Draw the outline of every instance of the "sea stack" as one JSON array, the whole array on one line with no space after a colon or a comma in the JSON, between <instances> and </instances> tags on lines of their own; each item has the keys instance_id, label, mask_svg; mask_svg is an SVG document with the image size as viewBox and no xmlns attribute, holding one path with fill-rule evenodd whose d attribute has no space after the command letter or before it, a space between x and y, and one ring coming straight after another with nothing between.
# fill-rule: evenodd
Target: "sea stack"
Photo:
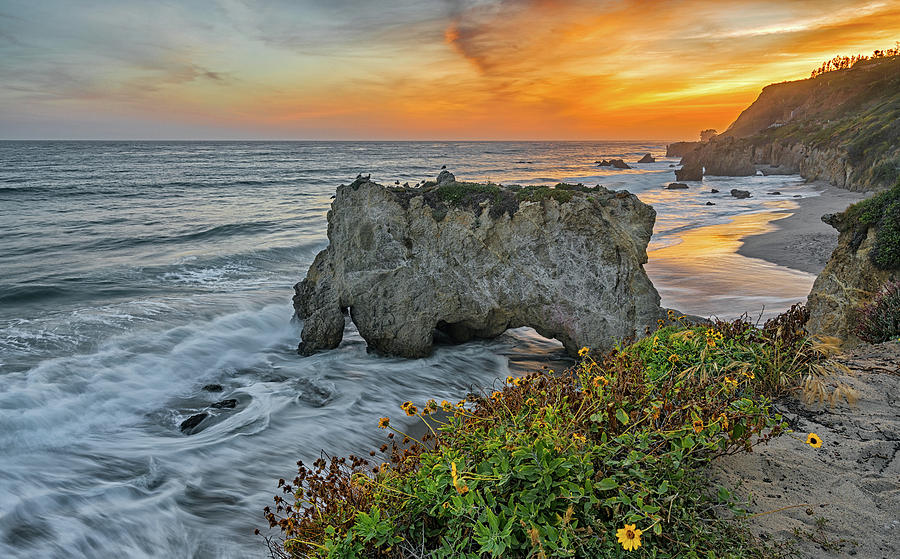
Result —
<instances>
[{"instance_id":1,"label":"sea stack","mask_svg":"<svg viewBox=\"0 0 900 559\"><path fill-rule=\"evenodd\" d=\"M294 308L304 323L299 351L304 354L335 347L342 341L346 311L370 347L387 354L419 358L430 354L436 329L456 341L497 336L509 328L530 326L546 337L558 339L573 356L583 346L604 350L612 347L616 340L641 334L661 316L660 297L642 267L647 260L646 248L655 222L655 211L628 192L561 184L554 187L513 187L448 181L445 174L443 182L428 182L421 188L385 187L363 178L339 187L328 215L329 246L317 255L304 280L295 286Z\"/></svg>"}]
</instances>

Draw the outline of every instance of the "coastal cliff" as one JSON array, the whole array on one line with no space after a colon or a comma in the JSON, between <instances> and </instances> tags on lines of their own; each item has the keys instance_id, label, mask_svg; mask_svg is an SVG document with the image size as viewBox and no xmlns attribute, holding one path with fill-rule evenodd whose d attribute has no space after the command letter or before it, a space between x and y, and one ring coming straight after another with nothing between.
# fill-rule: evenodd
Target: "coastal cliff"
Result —
<instances>
[{"instance_id":1,"label":"coastal cliff","mask_svg":"<svg viewBox=\"0 0 900 559\"><path fill-rule=\"evenodd\" d=\"M386 187L362 178L338 188L328 218L329 246L317 255L304 280L295 286L294 306L298 317L304 320L300 353L336 347L343 337L345 309L370 347L384 353L418 358L430 353L436 329L455 341L497 336L509 328L530 326L546 337L560 340L573 356L581 346L607 350L619 339L640 335L661 316L660 297L643 269L656 211L628 192L561 184L554 187L512 187L458 182L444 171L436 183L427 183L422 188Z\"/></svg>"},{"instance_id":2,"label":"coastal cliff","mask_svg":"<svg viewBox=\"0 0 900 559\"><path fill-rule=\"evenodd\" d=\"M850 347L861 342L854 334L860 305L869 301L886 283L900 281L900 180L892 189L852 206L842 213L826 215L821 219L839 231L838 244L821 274L816 279L808 299L810 315L806 328L812 333L842 338Z\"/></svg>"},{"instance_id":3,"label":"coastal cliff","mask_svg":"<svg viewBox=\"0 0 900 559\"><path fill-rule=\"evenodd\" d=\"M799 174L808 180L824 180L842 188L856 191L879 190L890 187L900 174L900 56L864 61L849 68L825 73L810 79L775 84L765 87L756 101L744 111L724 133L684 153L682 163L685 169L705 169L706 175L742 176L755 175L758 171L764 174ZM674 151L679 151L683 146L675 146Z\"/></svg>"}]
</instances>

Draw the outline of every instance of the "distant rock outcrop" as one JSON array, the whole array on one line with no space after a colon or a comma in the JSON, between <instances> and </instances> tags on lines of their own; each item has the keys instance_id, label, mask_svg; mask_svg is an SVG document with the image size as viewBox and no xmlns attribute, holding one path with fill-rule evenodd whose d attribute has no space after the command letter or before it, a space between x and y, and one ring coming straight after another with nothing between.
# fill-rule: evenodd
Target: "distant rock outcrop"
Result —
<instances>
[{"instance_id":1,"label":"distant rock outcrop","mask_svg":"<svg viewBox=\"0 0 900 559\"><path fill-rule=\"evenodd\" d=\"M637 163L654 163L656 159L652 157L650 153L646 153L642 158L637 161Z\"/></svg>"},{"instance_id":2,"label":"distant rock outcrop","mask_svg":"<svg viewBox=\"0 0 900 559\"><path fill-rule=\"evenodd\" d=\"M695 149L701 145L701 142L675 142L666 146L666 157L682 157Z\"/></svg>"},{"instance_id":3,"label":"distant rock outcrop","mask_svg":"<svg viewBox=\"0 0 900 559\"><path fill-rule=\"evenodd\" d=\"M897 124L897 114L900 109L900 56L865 61L847 69L826 73L810 79L775 84L765 87L755 102L747 108L722 135L707 135L708 142L686 142L670 145L666 155L683 157L682 164L685 168L705 168L706 175L747 176L758 174L799 174L809 180L824 180L845 189L859 191L884 189L892 185L900 174L900 128Z\"/></svg>"},{"instance_id":4,"label":"distant rock outcrop","mask_svg":"<svg viewBox=\"0 0 900 559\"><path fill-rule=\"evenodd\" d=\"M676 181L701 181L703 178L703 167L698 162L694 161L695 162L687 162L679 169L675 170Z\"/></svg>"},{"instance_id":5,"label":"distant rock outcrop","mask_svg":"<svg viewBox=\"0 0 900 559\"><path fill-rule=\"evenodd\" d=\"M339 187L328 215L329 246L317 255L304 280L295 286L294 306L298 317L304 320L300 353L336 347L343 337L346 311L371 348L389 354L420 358L430 353L436 328L459 342L475 337L493 337L510 328L530 326L546 337L560 340L572 355L582 346L607 350L619 339L642 333L660 317L659 297L643 268L656 214L653 209L628 192L559 184L555 187L514 187L456 182L428 183L422 188L385 187L363 178Z\"/></svg>"}]
</instances>

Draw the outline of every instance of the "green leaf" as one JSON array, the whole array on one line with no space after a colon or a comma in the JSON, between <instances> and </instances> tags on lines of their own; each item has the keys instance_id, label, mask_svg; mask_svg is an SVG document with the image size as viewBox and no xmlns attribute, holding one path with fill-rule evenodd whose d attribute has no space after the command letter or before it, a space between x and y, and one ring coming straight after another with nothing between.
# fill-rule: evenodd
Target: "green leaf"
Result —
<instances>
[{"instance_id":1,"label":"green leaf","mask_svg":"<svg viewBox=\"0 0 900 559\"><path fill-rule=\"evenodd\" d=\"M616 417L618 421L624 425L627 425L629 422L629 418L625 411L620 408L616 412Z\"/></svg>"},{"instance_id":2,"label":"green leaf","mask_svg":"<svg viewBox=\"0 0 900 559\"><path fill-rule=\"evenodd\" d=\"M617 488L619 485L615 479L611 477L608 477L595 484L595 487L600 490L603 491L611 490Z\"/></svg>"}]
</instances>

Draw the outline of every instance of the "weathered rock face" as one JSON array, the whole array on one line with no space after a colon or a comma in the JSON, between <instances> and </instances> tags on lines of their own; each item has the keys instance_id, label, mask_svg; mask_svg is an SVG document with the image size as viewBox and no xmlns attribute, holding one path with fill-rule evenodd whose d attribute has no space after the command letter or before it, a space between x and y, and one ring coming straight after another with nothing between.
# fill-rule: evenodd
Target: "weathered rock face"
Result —
<instances>
[{"instance_id":1,"label":"weathered rock face","mask_svg":"<svg viewBox=\"0 0 900 559\"><path fill-rule=\"evenodd\" d=\"M687 156L683 159L683 164L682 168L674 170L677 181L701 181L703 177L703 167L697 160L689 160Z\"/></svg>"},{"instance_id":2,"label":"weathered rock face","mask_svg":"<svg viewBox=\"0 0 900 559\"><path fill-rule=\"evenodd\" d=\"M808 299L810 317L806 327L811 333L841 338L849 346L857 345L861 341L852 334L855 327L855 312L862 303L870 299L887 281L900 281L900 270L879 270L871 261L869 253L874 247L877 230L874 226L862 231L848 220L847 213L826 215L821 219L840 231L838 244L821 274L816 278Z\"/></svg>"},{"instance_id":3,"label":"weathered rock face","mask_svg":"<svg viewBox=\"0 0 900 559\"><path fill-rule=\"evenodd\" d=\"M642 158L637 161L637 163L655 163L655 159L650 153L646 153Z\"/></svg>"},{"instance_id":4,"label":"weathered rock face","mask_svg":"<svg viewBox=\"0 0 900 559\"><path fill-rule=\"evenodd\" d=\"M611 192L601 187L587 191L544 192L533 202L519 190L448 182L419 189L387 188L362 178L338 188L328 219L329 246L317 255L304 280L295 286L294 307L304 322L300 352L305 354L339 345L343 335L345 309L370 347L385 353L417 358L429 354L436 328L460 342L473 337L493 337L512 327L531 326L543 336L560 340L571 354L583 346L601 349L610 348L617 339L640 334L660 317L659 296L643 269L656 212L628 192ZM480 195L491 188L490 195L477 204L443 204L467 188Z\"/></svg>"}]
</instances>

